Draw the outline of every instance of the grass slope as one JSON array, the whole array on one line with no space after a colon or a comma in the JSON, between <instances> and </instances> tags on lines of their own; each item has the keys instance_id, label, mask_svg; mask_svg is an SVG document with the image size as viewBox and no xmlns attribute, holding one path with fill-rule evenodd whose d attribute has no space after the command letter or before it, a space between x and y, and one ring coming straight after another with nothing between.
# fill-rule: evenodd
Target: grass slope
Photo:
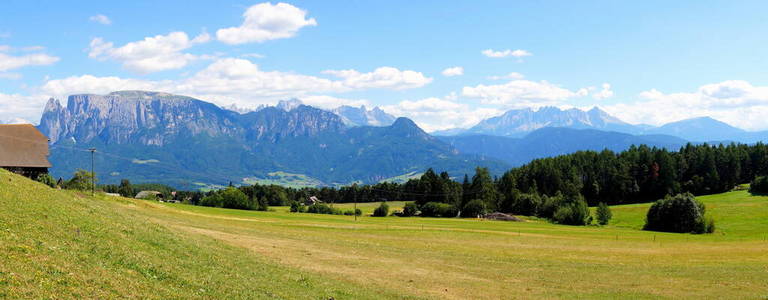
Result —
<instances>
[{"instance_id":1,"label":"grass slope","mask_svg":"<svg viewBox=\"0 0 768 300\"><path fill-rule=\"evenodd\" d=\"M768 297L768 244L763 235L768 229L768 197L752 197L744 191L701 197L718 223L718 234L696 235L646 232L638 230L648 204L613 207L615 221L604 227L576 227L555 225L535 220L517 223L456 219L362 217L356 223L351 216L301 214L231 210L131 200L81 197L76 193L51 190L2 171L0 180L0 291L10 298L61 295L65 297L106 298L121 296L145 298L316 298L333 296L337 299L396 298L497 299L502 298L759 298Z\"/></svg>"},{"instance_id":2,"label":"grass slope","mask_svg":"<svg viewBox=\"0 0 768 300\"><path fill-rule=\"evenodd\" d=\"M244 248L232 246L207 236L175 230L155 214L144 213L158 208L151 203L143 201L89 196L78 192L57 191L0 169L0 298L146 298L150 299L223 298L283 298L316 299L334 296L338 298L376 298L380 295L395 296L393 292L373 287L358 286L345 282L330 280L311 273L278 265Z\"/></svg>"}]
</instances>

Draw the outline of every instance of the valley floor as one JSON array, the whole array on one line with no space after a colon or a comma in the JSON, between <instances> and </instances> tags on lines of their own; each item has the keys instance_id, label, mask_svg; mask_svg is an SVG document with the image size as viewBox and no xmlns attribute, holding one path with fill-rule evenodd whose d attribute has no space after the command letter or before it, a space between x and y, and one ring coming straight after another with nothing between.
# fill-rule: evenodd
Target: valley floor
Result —
<instances>
[{"instance_id":1,"label":"valley floor","mask_svg":"<svg viewBox=\"0 0 768 300\"><path fill-rule=\"evenodd\" d=\"M238 211L89 195L68 191L57 191L0 170L0 298L280 298L297 299L437 298L460 299L573 298L768 298L768 197L752 196L743 191L700 197L717 222L718 232L710 235L669 234L640 231L648 204L613 206L614 219L608 227L578 227L554 225L537 219L521 223L482 221L474 219L384 218L340 216L289 213L282 207L273 212ZM376 205L366 204L360 207L369 211Z\"/></svg>"}]
</instances>

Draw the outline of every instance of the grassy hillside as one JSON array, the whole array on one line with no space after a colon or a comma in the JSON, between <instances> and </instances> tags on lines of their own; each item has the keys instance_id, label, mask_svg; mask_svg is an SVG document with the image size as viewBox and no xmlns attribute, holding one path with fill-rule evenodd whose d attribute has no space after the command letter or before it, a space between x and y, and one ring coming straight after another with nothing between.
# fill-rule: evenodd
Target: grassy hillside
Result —
<instances>
[{"instance_id":1,"label":"grassy hillside","mask_svg":"<svg viewBox=\"0 0 768 300\"><path fill-rule=\"evenodd\" d=\"M576 227L555 225L535 220L521 223L481 221L473 219L387 218L362 217L356 223L351 216L292 214L280 209L274 212L243 211L100 197L93 198L73 192L53 190L0 170L0 297L47 298L57 294L69 298L111 298L119 296L146 298L326 298L332 296L337 299L400 298L496 299L512 298L768 298L768 243L763 235L768 231L768 197L752 197L744 191L701 197L718 223L718 234L696 235L645 232L639 230L648 204L613 207L615 221L607 227Z\"/></svg>"},{"instance_id":2,"label":"grassy hillside","mask_svg":"<svg viewBox=\"0 0 768 300\"><path fill-rule=\"evenodd\" d=\"M395 296L394 292L374 286L359 286L346 282L330 280L313 273L285 267L246 248L238 247L208 236L178 230L154 211L166 209L144 201L90 196L79 192L57 191L0 169L0 298L148 298L153 299L184 298L290 298L313 299L334 297L341 298L376 298L380 295Z\"/></svg>"}]
</instances>

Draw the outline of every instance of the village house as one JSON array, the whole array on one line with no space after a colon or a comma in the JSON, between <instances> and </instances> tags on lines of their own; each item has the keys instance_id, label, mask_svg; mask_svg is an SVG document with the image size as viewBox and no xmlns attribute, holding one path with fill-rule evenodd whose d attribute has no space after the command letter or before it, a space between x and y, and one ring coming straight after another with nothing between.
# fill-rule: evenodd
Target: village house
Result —
<instances>
[{"instance_id":1,"label":"village house","mask_svg":"<svg viewBox=\"0 0 768 300\"><path fill-rule=\"evenodd\" d=\"M19 125L0 125L0 168L6 169L12 172L31 178L35 179L41 174L47 174L51 164L48 160L49 152L49 139L31 124L21 124Z\"/></svg>"}]
</instances>

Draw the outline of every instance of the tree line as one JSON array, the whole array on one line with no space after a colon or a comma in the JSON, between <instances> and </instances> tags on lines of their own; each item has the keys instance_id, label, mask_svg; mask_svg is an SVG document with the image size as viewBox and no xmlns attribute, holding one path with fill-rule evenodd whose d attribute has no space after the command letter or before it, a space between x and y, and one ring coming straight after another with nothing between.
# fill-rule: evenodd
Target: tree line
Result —
<instances>
[{"instance_id":1,"label":"tree line","mask_svg":"<svg viewBox=\"0 0 768 300\"><path fill-rule=\"evenodd\" d=\"M699 195L725 192L740 184L768 174L768 146L762 143L751 145L731 143L727 145L689 144L676 151L642 145L619 152L609 151L581 151L570 154L536 160L508 171L498 178L494 178L486 168L477 168L472 177L466 174L459 180L446 172L438 173L429 168L419 177L400 183L385 182L365 185L295 188L272 185L231 186L221 191L178 191L175 198L191 204L235 208L265 210L270 206L285 206L303 202L313 195L326 203L374 202L385 201L407 201L415 203L409 210L421 211L423 216L470 217L493 211L548 218L560 223L577 225L591 222L588 206L596 206L601 203L609 205L657 201L671 195L686 193ZM104 190L129 190L125 181L119 186L111 186ZM238 199L230 201L220 197L225 193ZM131 195L138 189L132 188Z\"/></svg>"}]
</instances>

